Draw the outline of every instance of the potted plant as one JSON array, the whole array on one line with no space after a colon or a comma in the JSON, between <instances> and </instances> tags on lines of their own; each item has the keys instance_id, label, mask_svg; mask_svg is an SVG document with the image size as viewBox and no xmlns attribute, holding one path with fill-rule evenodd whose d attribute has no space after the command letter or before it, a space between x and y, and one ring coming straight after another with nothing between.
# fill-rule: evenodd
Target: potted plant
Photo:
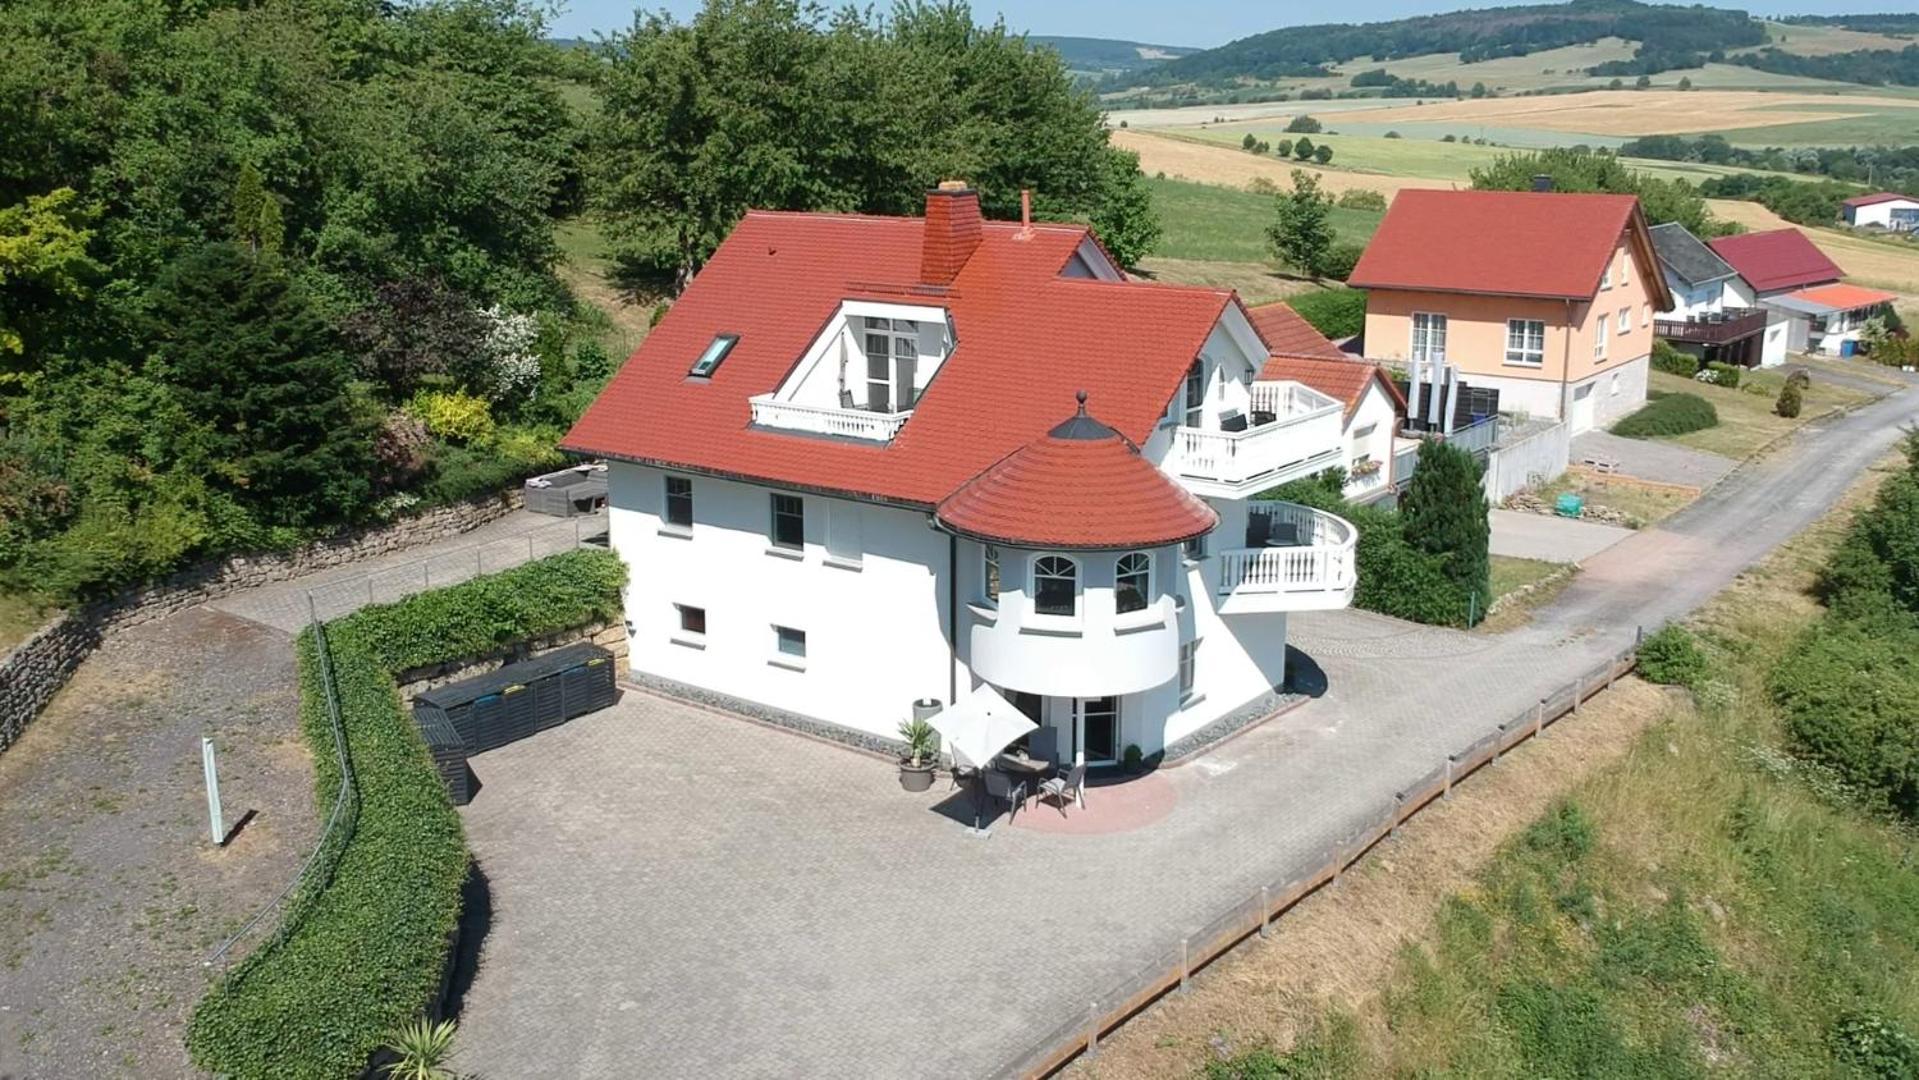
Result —
<instances>
[{"instance_id":1,"label":"potted plant","mask_svg":"<svg viewBox=\"0 0 1919 1080\"><path fill-rule=\"evenodd\" d=\"M1124 748L1123 757L1123 768L1129 774L1137 774L1142 770L1143 754L1138 744L1129 744Z\"/></svg>"},{"instance_id":2,"label":"potted plant","mask_svg":"<svg viewBox=\"0 0 1919 1080\"><path fill-rule=\"evenodd\" d=\"M938 734L927 719L915 717L900 723L898 732L907 745L908 753L900 759L900 783L903 789L910 792L924 792L930 788L938 762L937 746Z\"/></svg>"}]
</instances>

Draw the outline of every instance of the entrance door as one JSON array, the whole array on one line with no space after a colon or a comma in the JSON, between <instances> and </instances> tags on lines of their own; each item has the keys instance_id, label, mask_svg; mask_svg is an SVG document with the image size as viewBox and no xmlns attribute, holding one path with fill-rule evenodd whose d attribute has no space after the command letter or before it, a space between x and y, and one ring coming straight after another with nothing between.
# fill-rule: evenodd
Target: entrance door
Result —
<instances>
[{"instance_id":1,"label":"entrance door","mask_svg":"<svg viewBox=\"0 0 1919 1080\"><path fill-rule=\"evenodd\" d=\"M1082 754L1089 765L1115 764L1119 756L1118 737L1118 698L1108 697L1074 700L1074 747L1076 752Z\"/></svg>"},{"instance_id":2,"label":"entrance door","mask_svg":"<svg viewBox=\"0 0 1919 1080\"><path fill-rule=\"evenodd\" d=\"M1574 433L1590 430L1594 425L1594 382L1589 382L1573 389L1569 430Z\"/></svg>"}]
</instances>

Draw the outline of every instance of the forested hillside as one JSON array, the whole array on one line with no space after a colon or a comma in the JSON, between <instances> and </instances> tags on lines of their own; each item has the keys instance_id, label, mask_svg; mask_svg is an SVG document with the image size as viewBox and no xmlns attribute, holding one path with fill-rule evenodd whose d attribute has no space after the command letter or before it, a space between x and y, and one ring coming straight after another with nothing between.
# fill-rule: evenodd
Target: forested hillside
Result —
<instances>
[{"instance_id":1,"label":"forested hillside","mask_svg":"<svg viewBox=\"0 0 1919 1080\"><path fill-rule=\"evenodd\" d=\"M973 179L994 214L1016 213L1020 187L1035 188L1039 214L1096 221L1123 258L1141 254L1157 232L1135 158L1108 147L1096 106L1074 87L1058 57L954 8L903 8L897 16L825 15L790 0L713 1L686 25L648 14L604 48L563 48L543 41L545 4L525 0L203 0L25 0L0 6L0 568L0 594L62 604L155 578L197 558L287 546L318 534L502 487L561 460L554 444L616 365L601 344L604 315L573 298L556 274L555 224L575 217L614 236L628 271L682 283L749 207L913 213L925 188L947 176Z\"/></svg>"}]
</instances>

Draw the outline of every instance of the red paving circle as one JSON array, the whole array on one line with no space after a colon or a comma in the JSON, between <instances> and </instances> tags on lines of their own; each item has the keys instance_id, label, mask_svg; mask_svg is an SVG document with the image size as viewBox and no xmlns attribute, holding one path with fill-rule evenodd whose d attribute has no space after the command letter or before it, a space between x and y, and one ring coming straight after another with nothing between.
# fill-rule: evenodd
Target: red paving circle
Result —
<instances>
[{"instance_id":1,"label":"red paving circle","mask_svg":"<svg viewBox=\"0 0 1919 1080\"><path fill-rule=\"evenodd\" d=\"M1174 786L1164 773L1154 772L1097 784L1089 781L1085 794L1086 804L1083 808L1069 801L1063 816L1054 802L1031 801L1012 821L1012 827L1043 833L1065 835L1106 835L1136 831L1156 823L1171 813L1179 800Z\"/></svg>"}]
</instances>

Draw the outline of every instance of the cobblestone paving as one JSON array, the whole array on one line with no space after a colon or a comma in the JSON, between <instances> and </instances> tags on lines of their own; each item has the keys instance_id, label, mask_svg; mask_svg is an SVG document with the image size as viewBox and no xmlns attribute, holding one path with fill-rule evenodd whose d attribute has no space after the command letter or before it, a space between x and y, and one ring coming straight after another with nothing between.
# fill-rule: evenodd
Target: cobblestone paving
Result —
<instances>
[{"instance_id":1,"label":"cobblestone paving","mask_svg":"<svg viewBox=\"0 0 1919 1080\"><path fill-rule=\"evenodd\" d=\"M1915 415L1907 393L1838 421L1812 426L1792 450L1747 469L1671 520L1608 549L1529 628L1489 640L1344 611L1295 617L1293 642L1326 672L1326 694L1168 773L1180 799L1166 819L1122 836L1061 836L1001 827L989 841L972 838L941 807L964 815L959 795L900 793L889 764L637 692L612 709L474 760L484 788L465 814L470 841L491 888L492 920L463 1012L460 1066L494 1076L982 1076L1065 1028L1215 918L1270 884L1304 873L1442 760L1631 641L1634 628L1684 614L1820 513Z\"/></svg>"}]
</instances>

